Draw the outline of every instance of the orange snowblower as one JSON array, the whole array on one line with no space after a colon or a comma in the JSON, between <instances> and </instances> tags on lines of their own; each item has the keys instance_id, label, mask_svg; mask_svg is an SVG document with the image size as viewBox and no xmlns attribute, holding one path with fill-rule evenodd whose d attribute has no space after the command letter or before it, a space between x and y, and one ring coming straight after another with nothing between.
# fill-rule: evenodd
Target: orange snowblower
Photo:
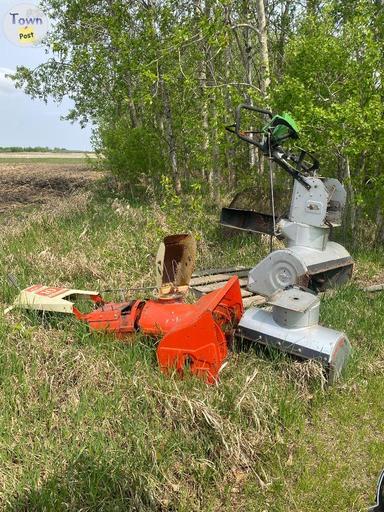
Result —
<instances>
[{"instance_id":1,"label":"orange snowblower","mask_svg":"<svg viewBox=\"0 0 384 512\"><path fill-rule=\"evenodd\" d=\"M220 370L227 356L227 351L236 327L243 314L243 306L239 281L237 276L232 277L222 288L215 290L200 298L196 303L188 304L184 299L192 272L195 258L195 242L191 235L174 235L165 238L160 247L156 260L158 297L151 299L141 299L122 302L105 302L98 292L34 285L22 291L8 311L14 306L43 311L50 311L74 314L80 320L86 322L92 331L102 331L112 333L121 339L138 332L161 339L157 348L157 359L162 372L167 373L175 371L182 375L187 370L212 384L217 381ZM83 313L73 304L78 297L91 299L96 309L88 313Z\"/></svg>"},{"instance_id":2,"label":"orange snowblower","mask_svg":"<svg viewBox=\"0 0 384 512\"><path fill-rule=\"evenodd\" d=\"M238 279L236 275L228 281L225 286L206 295L194 304L187 304L181 295L154 299L117 303L106 303L91 313L85 314L75 311L76 316L89 324L91 330L114 333L119 339L138 331L155 337L161 337L157 350L157 357L161 370L165 373L175 370L182 375L186 368L210 383L214 383L217 379L219 371L227 355L227 346L232 336L233 332L243 313L241 293Z\"/></svg>"}]
</instances>

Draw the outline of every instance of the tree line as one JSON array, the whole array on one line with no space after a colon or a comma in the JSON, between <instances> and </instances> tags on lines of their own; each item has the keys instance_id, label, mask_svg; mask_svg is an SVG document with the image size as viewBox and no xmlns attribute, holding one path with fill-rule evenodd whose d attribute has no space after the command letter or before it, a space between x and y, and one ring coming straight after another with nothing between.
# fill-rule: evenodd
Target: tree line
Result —
<instances>
[{"instance_id":1,"label":"tree line","mask_svg":"<svg viewBox=\"0 0 384 512\"><path fill-rule=\"evenodd\" d=\"M0 152L7 153L31 152L68 152L69 150L65 148L54 147L54 148L35 146L31 147L19 146L13 146L1 147L0 145Z\"/></svg>"},{"instance_id":2,"label":"tree line","mask_svg":"<svg viewBox=\"0 0 384 512\"><path fill-rule=\"evenodd\" d=\"M384 142L383 117L383 94L384 6L382 0L153 0L43 0L40 5L52 20L54 28L46 39L48 60L34 69L19 67L14 79L30 96L59 101L66 95L73 99L74 107L68 114L68 119L94 123L94 146L104 156L106 165L121 181L143 186L160 183L163 177L169 177L177 195L189 191L194 184L201 183L213 199L222 191L256 185L266 180L268 162L254 149L236 141L223 128L233 122L234 109L239 102L270 108L276 112L289 111L298 122L301 134L299 145L317 154L321 163L321 174L340 178L347 188L349 199L347 219L350 232L367 232L367 226L371 227L371 242L384 243L384 176L381 159ZM252 128L260 127L261 119L248 119Z\"/></svg>"}]
</instances>

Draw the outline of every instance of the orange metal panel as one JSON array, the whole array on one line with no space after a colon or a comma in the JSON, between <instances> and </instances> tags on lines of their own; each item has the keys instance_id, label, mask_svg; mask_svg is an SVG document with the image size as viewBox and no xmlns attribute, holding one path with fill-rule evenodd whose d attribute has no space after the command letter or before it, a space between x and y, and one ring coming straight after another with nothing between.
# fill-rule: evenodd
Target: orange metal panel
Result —
<instances>
[{"instance_id":1,"label":"orange metal panel","mask_svg":"<svg viewBox=\"0 0 384 512\"><path fill-rule=\"evenodd\" d=\"M161 370L166 373L176 370L180 375L187 369L210 383L216 382L221 367L227 355L227 345L232 336L233 332L243 313L243 308L239 278L235 275L222 287L202 297L195 304L186 304L181 297L163 298L156 300L139 300L121 303L103 303L101 296L92 297L92 301L103 304L93 312L84 314L73 308L74 314L80 319L88 323L91 330L110 332L121 338L138 331L157 337L162 337L158 347L157 356ZM56 295L60 289L46 288L46 293ZM38 287L34 292L40 292Z\"/></svg>"}]
</instances>

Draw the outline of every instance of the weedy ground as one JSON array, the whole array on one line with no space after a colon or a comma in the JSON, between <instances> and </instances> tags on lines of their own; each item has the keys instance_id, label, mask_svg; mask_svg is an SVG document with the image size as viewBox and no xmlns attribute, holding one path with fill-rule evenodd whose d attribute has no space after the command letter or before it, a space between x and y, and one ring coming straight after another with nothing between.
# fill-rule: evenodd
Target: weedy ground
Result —
<instances>
[{"instance_id":1,"label":"weedy ground","mask_svg":"<svg viewBox=\"0 0 384 512\"><path fill-rule=\"evenodd\" d=\"M197 379L161 376L156 363L156 343L140 335L125 343L108 336L92 334L74 318L33 314L19 311L0 317L0 509L10 511L121 511L303 511L364 511L374 498L376 477L384 464L384 378L384 293L368 294L360 289L362 283L383 280L384 255L366 250L356 253L355 281L323 298L321 316L324 325L347 331L355 351L343 379L331 388L327 388L317 365L295 361L253 346L236 346L221 377L220 385L208 387ZM160 239L168 233L190 231L198 238L198 268L254 264L269 251L267 241L247 235L226 238L218 226L218 207L204 206L204 189L181 201L166 190L159 199L149 191L136 201L122 198L103 180L99 185L37 208L1 217L2 236L0 254L1 282L1 310L13 300L16 292L5 279L8 272L16 276L22 288L32 283L61 284L90 289L151 285L154 280L154 259Z\"/></svg>"}]
</instances>

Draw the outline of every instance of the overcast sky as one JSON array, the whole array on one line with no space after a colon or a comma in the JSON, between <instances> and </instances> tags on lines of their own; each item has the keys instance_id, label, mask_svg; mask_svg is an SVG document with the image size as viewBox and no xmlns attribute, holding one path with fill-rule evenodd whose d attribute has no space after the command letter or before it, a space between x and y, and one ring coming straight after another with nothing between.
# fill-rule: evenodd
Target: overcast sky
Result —
<instances>
[{"instance_id":1,"label":"overcast sky","mask_svg":"<svg viewBox=\"0 0 384 512\"><path fill-rule=\"evenodd\" d=\"M0 110L1 114L0 123L0 146L37 146L60 147L71 149L87 150L91 149L90 140L91 131L90 126L82 130L79 125L60 120L60 116L65 115L71 107L71 103L69 99L56 106L52 101L48 105L38 100L32 100L20 90L15 90L12 81L5 78L4 74L13 72L18 64L30 67L34 67L45 61L47 57L42 48L29 46L21 47L9 42L4 33L3 19L8 16L13 7L26 2L20 1L0 0ZM31 4L38 4L38 0L26 0Z\"/></svg>"}]
</instances>

